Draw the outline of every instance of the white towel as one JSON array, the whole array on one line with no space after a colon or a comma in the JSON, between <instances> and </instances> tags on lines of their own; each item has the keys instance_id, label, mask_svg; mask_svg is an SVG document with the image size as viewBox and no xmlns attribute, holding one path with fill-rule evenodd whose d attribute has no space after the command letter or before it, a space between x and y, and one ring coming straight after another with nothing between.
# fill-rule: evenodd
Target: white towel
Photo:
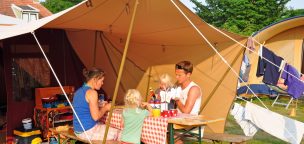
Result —
<instances>
[{"instance_id":1,"label":"white towel","mask_svg":"<svg viewBox=\"0 0 304 144\"><path fill-rule=\"evenodd\" d=\"M304 132L304 123L294 120L271 111L254 104L249 102L247 102L245 108L245 119L249 120L255 124L258 127L268 133L280 139L293 144L298 144L301 142Z\"/></svg>"},{"instance_id":2,"label":"white towel","mask_svg":"<svg viewBox=\"0 0 304 144\"><path fill-rule=\"evenodd\" d=\"M261 43L258 53L261 58L263 58L263 45Z\"/></svg>"},{"instance_id":3,"label":"white towel","mask_svg":"<svg viewBox=\"0 0 304 144\"><path fill-rule=\"evenodd\" d=\"M279 68L279 72L282 70L284 70L285 64L286 63L285 60L282 60Z\"/></svg>"},{"instance_id":4,"label":"white towel","mask_svg":"<svg viewBox=\"0 0 304 144\"><path fill-rule=\"evenodd\" d=\"M240 126L243 130L244 134L247 136L254 136L255 134L258 130L258 128L250 121L245 119L245 108L239 104L238 103L234 103L234 107L233 108L230 112L231 115L233 115L236 121Z\"/></svg>"}]
</instances>

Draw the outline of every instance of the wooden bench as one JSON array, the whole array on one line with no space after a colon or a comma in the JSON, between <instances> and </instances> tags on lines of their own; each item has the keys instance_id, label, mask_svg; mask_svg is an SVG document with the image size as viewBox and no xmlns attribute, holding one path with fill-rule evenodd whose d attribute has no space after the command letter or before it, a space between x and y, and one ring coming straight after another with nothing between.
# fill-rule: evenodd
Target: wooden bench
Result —
<instances>
[{"instance_id":1,"label":"wooden bench","mask_svg":"<svg viewBox=\"0 0 304 144\"><path fill-rule=\"evenodd\" d=\"M228 142L232 144L235 143L235 144L244 143L249 140L253 138L249 136L237 135L233 134L217 133L204 133L203 135L203 139L211 140L213 143L220 142Z\"/></svg>"},{"instance_id":2,"label":"wooden bench","mask_svg":"<svg viewBox=\"0 0 304 144\"><path fill-rule=\"evenodd\" d=\"M60 140L61 139L65 140L64 141L63 143L67 143L65 142L69 140L73 141L70 143L76 143L74 142L79 141L85 143L89 143L89 141L78 138L74 133L73 129L71 128L70 127L68 131L56 131L56 129L52 128L48 129L54 134L57 134L58 136L58 140L60 144L61 143ZM119 141L113 141L115 140L108 141L107 139L106 144L119 144ZM94 144L102 144L102 140L96 140L91 142Z\"/></svg>"}]
</instances>

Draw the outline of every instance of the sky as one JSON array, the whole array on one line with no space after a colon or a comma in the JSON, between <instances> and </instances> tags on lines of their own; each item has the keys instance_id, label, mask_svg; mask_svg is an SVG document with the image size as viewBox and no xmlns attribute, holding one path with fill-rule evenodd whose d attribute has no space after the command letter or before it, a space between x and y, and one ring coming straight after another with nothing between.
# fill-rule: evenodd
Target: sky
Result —
<instances>
[{"instance_id":1,"label":"sky","mask_svg":"<svg viewBox=\"0 0 304 144\"><path fill-rule=\"evenodd\" d=\"M287 3L287 7L292 7L294 9L304 9L304 0L291 0L291 1ZM193 8L194 7L196 6L191 2L189 1L191 0L179 0L187 6L187 7L193 11L194 11ZM205 0L197 0L200 1L204 4L205 4Z\"/></svg>"}]
</instances>

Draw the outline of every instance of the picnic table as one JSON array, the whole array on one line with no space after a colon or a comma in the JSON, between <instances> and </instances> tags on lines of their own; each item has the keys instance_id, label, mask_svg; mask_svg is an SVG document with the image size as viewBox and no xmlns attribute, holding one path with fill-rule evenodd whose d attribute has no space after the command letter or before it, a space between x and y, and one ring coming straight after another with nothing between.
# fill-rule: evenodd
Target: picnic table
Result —
<instances>
[{"instance_id":1,"label":"picnic table","mask_svg":"<svg viewBox=\"0 0 304 144\"><path fill-rule=\"evenodd\" d=\"M201 140L203 135L203 131L205 126L211 123L222 121L225 119L223 118L209 118L205 116L199 115L184 114L180 114L179 116L171 118L168 119L169 128L170 136L170 144L174 144L174 133L175 129L179 129L178 130L183 133L179 136L182 136L186 134L191 134L189 135L197 137L198 141L199 144L201 144ZM197 133L192 131L197 131L195 130L199 131Z\"/></svg>"},{"instance_id":2,"label":"picnic table","mask_svg":"<svg viewBox=\"0 0 304 144\"><path fill-rule=\"evenodd\" d=\"M173 125L177 125L182 126L188 128L197 128L201 129L205 126L210 123L216 122L224 120L223 118L218 118L216 119L212 118L208 118L204 116L199 115L198 117L197 115L185 114L180 113L175 117L164 118L162 117L149 117L145 118L142 130L141 139L142 142L149 144L162 144L166 143L167 134L168 130L168 126L169 124L170 142L170 143L174 144L174 129ZM122 109L114 109L113 112L110 124L112 127L117 128L122 130L123 128L122 113ZM105 122L107 118L106 114L102 121ZM199 138L200 142L201 138Z\"/></svg>"}]
</instances>

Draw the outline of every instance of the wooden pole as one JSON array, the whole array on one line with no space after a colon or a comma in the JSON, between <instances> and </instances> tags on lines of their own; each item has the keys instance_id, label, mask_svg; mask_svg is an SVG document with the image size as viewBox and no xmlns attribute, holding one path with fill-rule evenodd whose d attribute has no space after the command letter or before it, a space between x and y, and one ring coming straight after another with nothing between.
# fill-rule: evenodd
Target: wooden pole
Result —
<instances>
[{"instance_id":1,"label":"wooden pole","mask_svg":"<svg viewBox=\"0 0 304 144\"><path fill-rule=\"evenodd\" d=\"M115 106L115 103L118 91L119 85L121 78L124 67L126 57L129 45L130 40L133 27L136 13L138 4L139 4L138 0L136 0L135 4L134 5L134 10L132 16L130 25L129 29L125 46L124 51L121 62L117 79L114 91L112 102L111 104L112 104L109 115L107 120L105 133L104 134L103 142L101 143L105 144L111 120L113 110Z\"/></svg>"}]
</instances>

